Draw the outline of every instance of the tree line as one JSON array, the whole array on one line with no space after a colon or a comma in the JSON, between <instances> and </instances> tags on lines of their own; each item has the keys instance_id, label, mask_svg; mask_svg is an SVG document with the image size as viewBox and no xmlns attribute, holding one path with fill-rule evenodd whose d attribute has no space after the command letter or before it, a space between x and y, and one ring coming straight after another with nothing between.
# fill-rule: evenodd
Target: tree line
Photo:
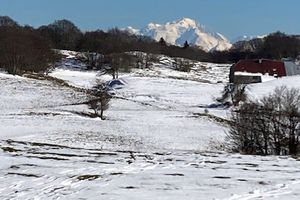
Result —
<instances>
[{"instance_id":1,"label":"tree line","mask_svg":"<svg viewBox=\"0 0 300 200\"><path fill-rule=\"evenodd\" d=\"M229 63L236 62L241 59L252 58L261 58L280 59L286 57L294 58L298 56L300 51L300 43L299 37L286 35L279 31L264 38L262 44L250 51L244 49L234 48L227 51L218 51L206 52L197 47L188 44L188 42L182 47L167 44L163 38L157 42L147 36L133 35L126 31L115 28L105 31L101 30L82 32L75 24L68 20L58 20L51 24L35 28L28 26L22 26L8 17L0 17L0 67L6 69L12 73L20 73L23 71L32 71L37 72L42 71L51 66L56 61L57 57L51 49L61 49L85 52L93 52L111 57L131 51L137 51L155 54L163 54L172 57L179 57L193 60L220 63Z\"/></svg>"},{"instance_id":2,"label":"tree line","mask_svg":"<svg viewBox=\"0 0 300 200\"><path fill-rule=\"evenodd\" d=\"M38 34L35 30L30 27L8 26L0 26L0 67L12 74L21 74L27 71L35 72L39 72L44 71L51 67L58 57L52 50L49 42Z\"/></svg>"},{"instance_id":3,"label":"tree line","mask_svg":"<svg viewBox=\"0 0 300 200\"><path fill-rule=\"evenodd\" d=\"M40 27L37 30L41 36L52 42L53 48L85 52L96 52L105 55L121 53L132 51L140 51L155 54L164 54L173 57L180 57L198 60L209 61L209 54L206 52L196 47L189 46L187 42L183 47L180 47L172 45L168 45L163 38L158 42L146 36L133 35L126 31L117 28L113 28L107 31L100 30L85 32L81 32L77 26L70 21L66 20L59 20L49 25Z\"/></svg>"},{"instance_id":4,"label":"tree line","mask_svg":"<svg viewBox=\"0 0 300 200\"><path fill-rule=\"evenodd\" d=\"M281 32L276 32L269 35L259 40L261 40L252 50L240 48L232 48L226 51L216 51L206 52L198 47L191 45L186 41L183 47L167 44L162 37L158 42L146 36L137 35L133 35L126 31L115 28L106 31L100 30L85 32L81 32L71 21L65 20L59 20L50 25L44 26L37 29L40 34L52 42L54 48L78 51L82 51L97 52L105 55L109 54L126 52L131 51L140 51L155 54L163 54L172 57L179 57L201 61L221 63L229 63L236 62L241 59L262 58L272 59L291 58L296 58L300 53L300 40L298 36L293 36L287 35Z\"/></svg>"},{"instance_id":5,"label":"tree line","mask_svg":"<svg viewBox=\"0 0 300 200\"><path fill-rule=\"evenodd\" d=\"M225 54L227 53L230 57L226 58L235 62L241 59L254 58L276 59L279 60L283 58L290 58L295 59L300 53L300 36L294 35L287 35L283 33L278 31L279 32L272 33L267 36L263 38L250 40L242 43L244 43L243 47L233 48L228 52L222 52ZM251 48L242 48L248 45L253 47Z\"/></svg>"}]
</instances>

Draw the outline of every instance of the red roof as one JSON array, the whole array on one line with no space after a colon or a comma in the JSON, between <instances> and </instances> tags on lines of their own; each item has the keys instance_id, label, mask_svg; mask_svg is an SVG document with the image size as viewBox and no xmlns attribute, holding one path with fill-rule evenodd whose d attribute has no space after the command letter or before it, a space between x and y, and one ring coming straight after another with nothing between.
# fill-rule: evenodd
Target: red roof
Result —
<instances>
[{"instance_id":1,"label":"red roof","mask_svg":"<svg viewBox=\"0 0 300 200\"><path fill-rule=\"evenodd\" d=\"M285 68L284 63L285 62L272 60L262 59L254 59L250 60L241 60L237 63L236 63L234 67L234 71L244 72L255 73L260 73L264 74L268 73L270 75L277 75L278 77L285 76L286 76L286 72Z\"/></svg>"}]
</instances>

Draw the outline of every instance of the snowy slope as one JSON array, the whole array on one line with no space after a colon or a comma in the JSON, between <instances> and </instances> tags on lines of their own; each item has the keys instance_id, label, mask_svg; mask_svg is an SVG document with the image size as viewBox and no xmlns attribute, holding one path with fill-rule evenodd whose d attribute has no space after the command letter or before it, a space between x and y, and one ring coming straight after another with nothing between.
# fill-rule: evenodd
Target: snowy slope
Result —
<instances>
[{"instance_id":1,"label":"snowy slope","mask_svg":"<svg viewBox=\"0 0 300 200\"><path fill-rule=\"evenodd\" d=\"M197 46L201 48L206 51L217 50L226 50L232 47L230 43L222 34L218 33L214 33L204 30L206 29L194 20L188 18L184 18L177 21L170 22L163 25L161 24L150 23L144 28L140 30L129 27L127 29L130 33L135 34L139 34L143 35L148 36L158 41L163 38L167 43L180 46L183 46L186 40L189 44Z\"/></svg>"},{"instance_id":2,"label":"snowy slope","mask_svg":"<svg viewBox=\"0 0 300 200\"><path fill-rule=\"evenodd\" d=\"M249 85L247 93L249 94L251 98L255 99L259 99L267 95L272 92L277 87L283 86L287 86L289 88L295 88L300 90L300 76L291 76L287 77L283 77L273 80L261 83L257 83Z\"/></svg>"},{"instance_id":3,"label":"snowy slope","mask_svg":"<svg viewBox=\"0 0 300 200\"><path fill-rule=\"evenodd\" d=\"M209 63L196 63L190 73L178 72L171 67L172 59L162 56L159 61L148 69L139 69L127 74L119 74L125 83L125 87L116 91L116 98L112 99L109 110L105 112L106 120L93 119L79 115L75 112L91 112L85 105L71 105L85 100L85 94L69 87L58 85L46 80L37 80L0 73L0 111L0 193L0 199L125 199L157 199L166 200L181 199L186 200L195 199L211 200L216 199L233 200L270 199L297 200L300 196L300 176L298 159L284 156L248 156L217 151L215 147L223 141L227 130L226 126L204 116L195 115L204 112L198 105L207 105L213 102L215 97L219 96L224 84L228 79L228 66ZM67 65L54 70L50 75L64 80L75 87L90 88L96 83L96 79L109 80L109 76L97 76L97 71L83 71L67 63ZM249 90L254 98L258 98L265 93L271 92L275 86L284 85L299 87L300 76L277 79L262 83L250 85ZM229 116L228 110L218 109L208 109L209 113L224 117Z\"/></svg>"},{"instance_id":4,"label":"snowy slope","mask_svg":"<svg viewBox=\"0 0 300 200\"><path fill-rule=\"evenodd\" d=\"M167 56L161 55L158 58L158 62L150 64L150 66L146 69L133 69L133 73L138 76L156 77L167 78L187 80L191 80L199 82L214 83L227 83L229 80L229 72L231 64L222 64L210 63L195 61L186 59L182 59L191 64L191 68L189 72L184 72L176 70L175 71L174 64L176 61L172 58Z\"/></svg>"},{"instance_id":5,"label":"snowy slope","mask_svg":"<svg viewBox=\"0 0 300 200\"><path fill-rule=\"evenodd\" d=\"M295 200L299 198L300 174L298 168L299 160L288 157L274 157L247 156L222 152L207 152L209 142L219 140L224 137L225 128L205 118L195 118L189 113L197 111L195 105L212 102L212 96L220 91L221 85L184 80L126 75L122 77L128 85L117 93L129 100L114 99L107 114L108 120L104 121L82 117L72 114L72 110L87 110L81 106L62 106L66 103L80 101L83 95L68 88L59 87L47 81L42 81L0 74L0 83L6 87L1 87L0 104L1 112L0 157L0 199L7 199L118 199L153 199L153 197L164 200L179 199L187 200L194 199L226 199L230 200L271 199ZM78 72L73 74L70 70L60 74L61 79L65 77L71 83L85 87L92 82ZM57 75L63 71L56 71Z\"/></svg>"}]
</instances>

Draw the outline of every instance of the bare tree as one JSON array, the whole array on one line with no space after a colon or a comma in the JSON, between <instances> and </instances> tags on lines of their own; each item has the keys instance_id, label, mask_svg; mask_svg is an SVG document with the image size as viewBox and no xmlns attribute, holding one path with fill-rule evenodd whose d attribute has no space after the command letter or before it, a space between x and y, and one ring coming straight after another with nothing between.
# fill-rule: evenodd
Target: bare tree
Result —
<instances>
[{"instance_id":1,"label":"bare tree","mask_svg":"<svg viewBox=\"0 0 300 200\"><path fill-rule=\"evenodd\" d=\"M300 91L296 89L289 89L284 86L277 88L269 95L263 98L259 101L249 101L243 104L233 113L231 126L228 134L228 138L233 146L233 149L244 153L266 155L273 154L277 155L286 154L294 155L299 153L300 135Z\"/></svg>"},{"instance_id":2,"label":"bare tree","mask_svg":"<svg viewBox=\"0 0 300 200\"><path fill-rule=\"evenodd\" d=\"M103 120L105 119L103 115L104 111L108 109L111 96L107 91L106 85L103 83L99 83L91 89L91 98L88 104L89 108L93 110L94 111L94 115L95 117L99 117Z\"/></svg>"}]
</instances>

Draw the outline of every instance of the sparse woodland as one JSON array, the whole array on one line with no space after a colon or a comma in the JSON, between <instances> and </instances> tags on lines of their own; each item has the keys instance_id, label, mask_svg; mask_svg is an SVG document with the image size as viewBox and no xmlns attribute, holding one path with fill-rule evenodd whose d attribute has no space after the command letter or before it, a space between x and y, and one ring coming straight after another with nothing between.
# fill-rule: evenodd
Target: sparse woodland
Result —
<instances>
[{"instance_id":1,"label":"sparse woodland","mask_svg":"<svg viewBox=\"0 0 300 200\"><path fill-rule=\"evenodd\" d=\"M20 28L22 27L8 26L0 26L0 67L3 68L12 74L21 74L26 71L33 72L42 72L48 69L56 60L58 58L52 50L48 41L35 32L36 31L28 27Z\"/></svg>"},{"instance_id":2,"label":"sparse woodland","mask_svg":"<svg viewBox=\"0 0 300 200\"><path fill-rule=\"evenodd\" d=\"M230 130L227 136L231 146L232 150L246 154L265 155L295 155L299 154L300 148L300 91L296 89L289 89L284 86L275 89L272 93L257 101L249 100L243 103L234 110L231 118L232 122L230 126Z\"/></svg>"}]
</instances>

